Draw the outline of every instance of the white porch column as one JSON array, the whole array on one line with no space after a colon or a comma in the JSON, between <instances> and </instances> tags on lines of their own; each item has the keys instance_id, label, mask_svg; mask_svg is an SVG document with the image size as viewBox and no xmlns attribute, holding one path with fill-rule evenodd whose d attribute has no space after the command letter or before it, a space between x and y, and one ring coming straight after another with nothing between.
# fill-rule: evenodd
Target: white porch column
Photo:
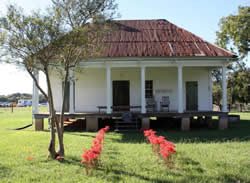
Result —
<instances>
[{"instance_id":1,"label":"white porch column","mask_svg":"<svg viewBox=\"0 0 250 183\"><path fill-rule=\"evenodd\" d=\"M228 112L227 107L227 86L226 71L227 70L226 66L223 66L222 69L222 112Z\"/></svg>"},{"instance_id":2,"label":"white porch column","mask_svg":"<svg viewBox=\"0 0 250 183\"><path fill-rule=\"evenodd\" d=\"M39 112L38 106L39 104L39 91L37 87L36 86L35 81L33 81L33 88L32 103L32 115L34 118L34 114L40 113ZM39 72L38 70L34 70L34 75L38 83L39 83Z\"/></svg>"},{"instance_id":3,"label":"white porch column","mask_svg":"<svg viewBox=\"0 0 250 183\"><path fill-rule=\"evenodd\" d=\"M145 66L142 66L141 69L141 113L146 113L146 108L145 93Z\"/></svg>"},{"instance_id":4,"label":"white porch column","mask_svg":"<svg viewBox=\"0 0 250 183\"><path fill-rule=\"evenodd\" d=\"M111 89L111 69L109 65L106 67L106 88L107 86L106 91L106 93L107 97L106 95L107 101L106 99L107 103L107 109L106 113L109 114L112 112L111 107L111 98L112 94Z\"/></svg>"},{"instance_id":5,"label":"white porch column","mask_svg":"<svg viewBox=\"0 0 250 183\"><path fill-rule=\"evenodd\" d=\"M70 90L69 95L70 95L69 98L69 113L71 114L75 113L74 104L75 104L74 97L74 71L70 70L69 73L69 77L70 81L69 82L70 86Z\"/></svg>"},{"instance_id":6,"label":"white porch column","mask_svg":"<svg viewBox=\"0 0 250 183\"><path fill-rule=\"evenodd\" d=\"M183 66L182 65L178 65L178 112L181 113L183 112L183 68L182 70Z\"/></svg>"},{"instance_id":7,"label":"white porch column","mask_svg":"<svg viewBox=\"0 0 250 183\"><path fill-rule=\"evenodd\" d=\"M209 72L209 76L208 74L209 78L209 108L212 112L213 110L213 85L212 74L212 70L207 71Z\"/></svg>"}]
</instances>

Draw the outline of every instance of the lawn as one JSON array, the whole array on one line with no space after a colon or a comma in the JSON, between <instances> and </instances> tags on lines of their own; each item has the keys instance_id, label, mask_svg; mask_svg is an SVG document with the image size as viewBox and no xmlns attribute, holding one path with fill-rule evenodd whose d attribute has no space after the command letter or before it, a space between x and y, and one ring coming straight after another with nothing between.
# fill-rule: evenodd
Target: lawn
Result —
<instances>
[{"instance_id":1,"label":"lawn","mask_svg":"<svg viewBox=\"0 0 250 183\"><path fill-rule=\"evenodd\" d=\"M21 109L15 109L13 114L9 109L0 109L0 182L54 182L143 182L246 182L250 182L250 113L241 113L241 122L237 124L231 125L230 129L224 131L203 129L198 129L187 132L182 132L174 130L164 131L159 131L158 134L166 136L168 140L173 141L177 146L177 154L176 154L173 168L167 168L159 158L152 153L151 146L147 144L141 132L135 133L125 133L121 134L111 132L106 134L103 153L101 157L101 165L90 175L85 175L84 166L80 164L82 151L83 147L88 148L92 140L96 133L76 132L66 132L65 135L66 160L62 163L48 159L47 147L49 139L49 131L35 132L32 127L22 130L13 130L16 128L24 126L31 123L31 108L23 108Z\"/></svg>"}]
</instances>

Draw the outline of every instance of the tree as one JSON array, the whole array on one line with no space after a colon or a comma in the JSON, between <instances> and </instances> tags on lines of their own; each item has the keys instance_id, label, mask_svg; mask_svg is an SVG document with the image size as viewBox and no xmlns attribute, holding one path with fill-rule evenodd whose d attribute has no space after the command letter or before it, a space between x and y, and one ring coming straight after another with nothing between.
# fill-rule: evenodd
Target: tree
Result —
<instances>
[{"instance_id":1,"label":"tree","mask_svg":"<svg viewBox=\"0 0 250 183\"><path fill-rule=\"evenodd\" d=\"M30 15L24 15L23 11L10 4L8 8L7 15L1 19L1 43L4 53L2 58L15 64L19 64L25 67L40 91L45 97L49 104L49 111L50 115L49 119L51 128L51 137L49 145L49 150L51 158L57 158L58 155L64 157L63 128L65 95L63 98L60 121L58 120L54 106L50 75L52 70L56 70L63 74L63 80L65 84L70 79L69 74L70 70L74 68L82 60L91 56L95 56L95 47L92 45L99 43L98 38L98 33L103 31L99 26L101 22L92 20L100 20L100 18L112 17L116 6L113 0L53 0L53 7L49 9L44 13L34 12ZM48 94L40 87L35 75L36 70L42 71L45 75L47 83ZM56 152L55 148L56 132L59 143L58 151ZM66 91L66 85L64 85L64 91Z\"/></svg>"},{"instance_id":2,"label":"tree","mask_svg":"<svg viewBox=\"0 0 250 183\"><path fill-rule=\"evenodd\" d=\"M243 103L248 103L248 88L250 81L250 68L247 68L246 71L241 71L239 70L228 74L228 92L230 96L231 94L231 103L236 103L234 102L239 101Z\"/></svg>"},{"instance_id":3,"label":"tree","mask_svg":"<svg viewBox=\"0 0 250 183\"><path fill-rule=\"evenodd\" d=\"M114 0L52 0L53 4L53 8L62 21L63 28L66 33L59 41L59 45L64 45L60 48L60 52L57 53L57 60L63 65L59 69L63 69L62 75L63 75L64 90L63 94L65 94L67 89L65 82L73 79L69 77L70 70L74 69L79 62L90 57L98 56L98 52L101 47L101 42L99 39L106 31L110 31L109 27L104 26L105 21L111 19L115 13L115 10L117 6L114 2ZM64 156L63 134L64 132L64 115L65 107L66 95L63 95L63 100L62 104L61 109L60 121L58 129L59 129L58 133L59 147L58 153L60 156Z\"/></svg>"},{"instance_id":4,"label":"tree","mask_svg":"<svg viewBox=\"0 0 250 183\"><path fill-rule=\"evenodd\" d=\"M236 64L230 64L228 67L229 72L228 73L228 92L231 97L230 102L234 103L235 101L246 102L245 95L247 91L247 86L250 82L247 78L249 75L249 70L246 64L248 58L248 54L250 50L250 6L239 6L237 15L230 15L226 17L221 18L219 25L221 29L217 33L217 44L223 48L230 50L235 53L239 56ZM218 83L221 82L221 71L216 69L213 73L214 79L215 77L216 82L214 90L219 91L219 87ZM218 94L217 100L220 100Z\"/></svg>"},{"instance_id":5,"label":"tree","mask_svg":"<svg viewBox=\"0 0 250 183\"><path fill-rule=\"evenodd\" d=\"M49 103L49 111L50 115L49 120L51 127L51 136L49 148L49 151L52 158L56 158L55 141L55 127L57 122L56 113L54 108L53 99L49 74L49 69L52 64L51 59L54 57L57 50L56 46L51 46L50 44L61 37L60 30L60 23L57 22L62 21L54 15L48 15L50 14L43 15L38 12L38 13L33 12L31 15L24 15L23 10L13 5L7 7L7 12L6 16L1 18L1 43L3 55L1 58L7 62L19 65L20 67L24 67L30 75L36 84L36 85ZM35 76L35 71L40 70L45 74L47 83L48 90L48 94L41 88ZM50 50L44 48L49 45L50 46Z\"/></svg>"},{"instance_id":6,"label":"tree","mask_svg":"<svg viewBox=\"0 0 250 183\"><path fill-rule=\"evenodd\" d=\"M241 62L245 58L246 58L250 50L250 7L248 6L242 7L244 6L239 6L238 9L238 14L236 15L230 15L226 17L221 18L219 26L220 26L220 31L217 32L217 44L222 47L230 50L238 54L239 55L239 59ZM244 63L239 63L240 70L244 68Z\"/></svg>"}]
</instances>

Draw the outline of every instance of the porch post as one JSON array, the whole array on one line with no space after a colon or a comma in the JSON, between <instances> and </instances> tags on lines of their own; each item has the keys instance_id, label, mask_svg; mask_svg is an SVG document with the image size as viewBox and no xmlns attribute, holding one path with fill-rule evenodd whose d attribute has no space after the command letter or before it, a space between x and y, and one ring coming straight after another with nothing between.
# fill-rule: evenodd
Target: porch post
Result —
<instances>
[{"instance_id":1,"label":"porch post","mask_svg":"<svg viewBox=\"0 0 250 183\"><path fill-rule=\"evenodd\" d=\"M75 101L74 100L74 71L70 70L69 72L69 76L70 82L69 80L70 86L70 90L69 95L70 93L69 99L70 97L69 101L70 99L69 106L69 113L72 114L75 112L74 105Z\"/></svg>"},{"instance_id":2,"label":"porch post","mask_svg":"<svg viewBox=\"0 0 250 183\"><path fill-rule=\"evenodd\" d=\"M141 66L141 113L146 113L146 109L145 94L145 66Z\"/></svg>"},{"instance_id":3,"label":"porch post","mask_svg":"<svg viewBox=\"0 0 250 183\"><path fill-rule=\"evenodd\" d=\"M106 88L107 86L106 91L106 96L107 100L105 101L107 101L106 106L107 104L107 109L106 113L109 114L111 114L112 110L111 109L111 94L112 96L111 89L111 69L109 65L106 67Z\"/></svg>"},{"instance_id":4,"label":"porch post","mask_svg":"<svg viewBox=\"0 0 250 183\"><path fill-rule=\"evenodd\" d=\"M32 115L34 119L34 114L40 113L39 112L38 106L39 104L39 91L37 87L36 86L35 82L33 80L33 88L32 103ZM38 83L39 81L39 72L38 70L34 70L34 75L37 81Z\"/></svg>"},{"instance_id":5,"label":"porch post","mask_svg":"<svg viewBox=\"0 0 250 183\"><path fill-rule=\"evenodd\" d=\"M226 73L226 69L227 71L225 64L222 68L222 112L228 112L227 109L227 84Z\"/></svg>"},{"instance_id":6,"label":"porch post","mask_svg":"<svg viewBox=\"0 0 250 183\"><path fill-rule=\"evenodd\" d=\"M179 113L183 113L183 72L182 74L183 70L182 68L184 67L182 65L178 65L178 111Z\"/></svg>"},{"instance_id":7,"label":"porch post","mask_svg":"<svg viewBox=\"0 0 250 183\"><path fill-rule=\"evenodd\" d=\"M212 112L213 110L213 87L212 74L212 70L209 70L209 107Z\"/></svg>"}]
</instances>

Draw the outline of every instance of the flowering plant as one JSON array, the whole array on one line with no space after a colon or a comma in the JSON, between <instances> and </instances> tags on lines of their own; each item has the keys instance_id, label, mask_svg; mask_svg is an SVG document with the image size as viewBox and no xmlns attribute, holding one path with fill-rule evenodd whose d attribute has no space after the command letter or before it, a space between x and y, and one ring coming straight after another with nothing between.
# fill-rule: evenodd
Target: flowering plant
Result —
<instances>
[{"instance_id":1,"label":"flowering plant","mask_svg":"<svg viewBox=\"0 0 250 183\"><path fill-rule=\"evenodd\" d=\"M86 169L86 173L89 174L89 171L95 167L97 166L98 162L99 159L103 148L104 137L106 132L109 130L109 126L106 126L106 127L99 130L95 138L93 139L91 148L88 150L84 149L84 152L82 154L82 159L81 163L85 165Z\"/></svg>"},{"instance_id":2,"label":"flowering plant","mask_svg":"<svg viewBox=\"0 0 250 183\"><path fill-rule=\"evenodd\" d=\"M153 152L154 152L163 159L165 163L169 166L170 166L170 163L171 155L176 153L175 147L176 148L175 144L165 139L165 137L161 136L157 136L155 131L151 129L144 131L144 135L147 139L148 141L152 146Z\"/></svg>"}]
</instances>

